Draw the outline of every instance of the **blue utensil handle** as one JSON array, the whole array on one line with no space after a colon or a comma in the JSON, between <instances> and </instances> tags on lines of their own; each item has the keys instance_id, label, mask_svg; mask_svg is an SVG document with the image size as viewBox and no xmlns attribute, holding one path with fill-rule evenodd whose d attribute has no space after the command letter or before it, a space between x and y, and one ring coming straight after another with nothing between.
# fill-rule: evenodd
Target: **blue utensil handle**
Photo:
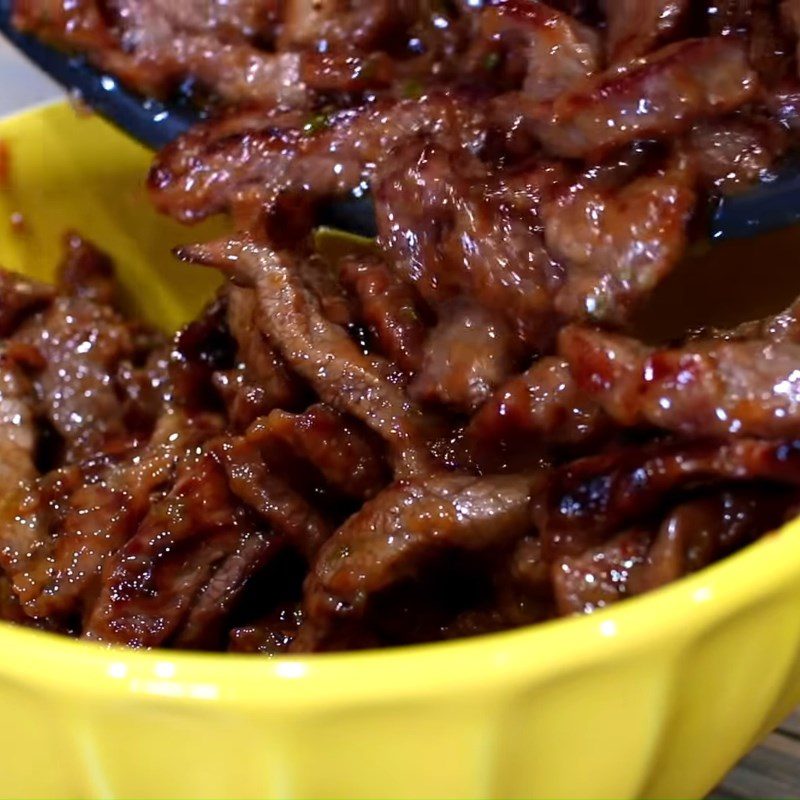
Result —
<instances>
[{"instance_id":1,"label":"blue utensil handle","mask_svg":"<svg viewBox=\"0 0 800 800\"><path fill-rule=\"evenodd\" d=\"M186 102L166 103L142 97L122 86L117 79L94 68L81 57L66 54L16 30L12 23L12 0L0 0L0 32L22 53L67 90L76 93L78 97L95 111L144 144L155 149L161 148L185 131L200 118L198 111Z\"/></svg>"}]
</instances>

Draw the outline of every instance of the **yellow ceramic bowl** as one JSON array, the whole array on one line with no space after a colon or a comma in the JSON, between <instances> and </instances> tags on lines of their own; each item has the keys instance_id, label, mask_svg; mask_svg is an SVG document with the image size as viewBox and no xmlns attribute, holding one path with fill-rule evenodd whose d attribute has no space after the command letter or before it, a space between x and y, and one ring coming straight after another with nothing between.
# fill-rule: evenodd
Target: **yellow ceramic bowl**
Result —
<instances>
[{"instance_id":1,"label":"yellow ceramic bowl","mask_svg":"<svg viewBox=\"0 0 800 800\"><path fill-rule=\"evenodd\" d=\"M0 625L0 795L15 797L351 797L355 798L582 797L700 797L800 699L800 526L793 524L738 555L676 585L596 615L468 641L379 652L297 659L123 651ZM95 119L78 119L65 105L39 109L0 124L0 137L11 146L12 184L0 194L0 263L38 275L49 274L56 258L58 234L67 226L85 231L116 256L132 300L149 317L173 327L197 308L210 289L211 276L170 261L168 246L206 233L175 228L150 212L140 189L149 155ZM26 214L28 232L13 235L6 221L13 210Z\"/></svg>"}]
</instances>

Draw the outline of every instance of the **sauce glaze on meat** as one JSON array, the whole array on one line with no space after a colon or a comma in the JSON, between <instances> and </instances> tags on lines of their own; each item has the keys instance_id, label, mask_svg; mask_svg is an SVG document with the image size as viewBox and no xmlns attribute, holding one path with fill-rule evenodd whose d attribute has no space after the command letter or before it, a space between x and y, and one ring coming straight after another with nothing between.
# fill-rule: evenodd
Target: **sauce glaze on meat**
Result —
<instances>
[{"instance_id":1,"label":"sauce glaze on meat","mask_svg":"<svg viewBox=\"0 0 800 800\"><path fill-rule=\"evenodd\" d=\"M796 514L800 492L800 302L779 315L725 331L710 328L658 346L638 341L631 323L642 304L682 260L707 199L771 177L800 133L799 6L795 0L365 0L14 0L17 26L89 59L141 92L164 96L186 90L211 108L210 118L157 154L147 185L156 208L187 224L226 212L236 229L229 239L183 247L177 256L230 278L201 316L171 338L133 321L119 308L112 262L76 234L69 234L55 288L0 271L0 560L3 619L104 642L269 653L376 647L472 635L595 610L662 586L741 548ZM355 193L373 198L378 241L341 256L315 250L313 230L318 207Z\"/></svg>"}]
</instances>

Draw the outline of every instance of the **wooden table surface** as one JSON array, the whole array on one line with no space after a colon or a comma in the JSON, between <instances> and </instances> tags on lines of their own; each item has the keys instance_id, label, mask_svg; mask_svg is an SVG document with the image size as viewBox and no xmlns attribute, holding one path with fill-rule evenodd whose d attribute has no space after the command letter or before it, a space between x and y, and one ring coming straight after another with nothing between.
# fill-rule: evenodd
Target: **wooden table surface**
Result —
<instances>
[{"instance_id":1,"label":"wooden table surface","mask_svg":"<svg viewBox=\"0 0 800 800\"><path fill-rule=\"evenodd\" d=\"M775 732L769 736L763 745L744 758L738 766L734 768L715 792L710 795L710 800L750 799L771 800L793 800L800 797L800 710Z\"/></svg>"},{"instance_id":2,"label":"wooden table surface","mask_svg":"<svg viewBox=\"0 0 800 800\"><path fill-rule=\"evenodd\" d=\"M710 797L718 800L733 798L740 800L800 800L800 711L768 739L763 745L744 759L729 775L721 785ZM22 61L0 38L0 115L4 115L22 107L47 100L58 96L58 88L40 73Z\"/></svg>"}]
</instances>

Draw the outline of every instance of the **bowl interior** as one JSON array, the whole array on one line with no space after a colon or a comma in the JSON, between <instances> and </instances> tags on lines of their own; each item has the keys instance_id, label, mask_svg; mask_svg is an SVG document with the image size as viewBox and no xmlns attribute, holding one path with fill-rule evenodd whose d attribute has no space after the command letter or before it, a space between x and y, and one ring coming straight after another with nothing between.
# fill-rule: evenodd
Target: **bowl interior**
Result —
<instances>
[{"instance_id":1,"label":"bowl interior","mask_svg":"<svg viewBox=\"0 0 800 800\"><path fill-rule=\"evenodd\" d=\"M441 645L427 645L373 653L341 654L305 659L174 653L134 653L66 640L0 624L0 647L27 655L2 668L50 683L69 681L77 691L95 692L120 688L144 694L164 692L163 684L193 686L237 702L345 703L350 698L417 688L422 673L428 688L470 686L499 678L560 671L567 664L609 658L650 646L660 638L683 635L800 579L800 523L794 523L740 554L663 590L586 618L555 621L531 629ZM129 303L136 313L170 331L197 314L220 281L215 273L180 263L169 254L173 246L219 235L225 227L219 220L189 230L155 214L147 200L143 184L152 154L94 116L78 115L66 102L40 107L0 122L0 140L8 154L8 176L0 191L0 265L49 280L59 257L61 233L70 228L82 232L114 256ZM786 269L800 241L800 230L778 232L762 239L726 244L722 251L696 253L679 272L680 282L670 280L641 314L640 324L654 339L674 334L674 326L691 324L704 309L722 306L739 318L779 309L800 287L800 273ZM752 291L747 280L754 267L771 276ZM62 672L49 669L55 653L65 666ZM11 216L21 214L25 224L12 226ZM712 322L725 323L737 320L716 317Z\"/></svg>"}]
</instances>

